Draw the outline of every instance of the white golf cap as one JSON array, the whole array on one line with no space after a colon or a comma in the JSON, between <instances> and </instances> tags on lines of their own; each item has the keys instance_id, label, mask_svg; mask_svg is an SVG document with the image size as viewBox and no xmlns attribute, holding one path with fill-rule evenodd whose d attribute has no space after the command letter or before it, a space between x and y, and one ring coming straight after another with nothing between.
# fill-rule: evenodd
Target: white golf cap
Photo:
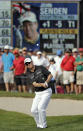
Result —
<instances>
[{"instance_id":1,"label":"white golf cap","mask_svg":"<svg viewBox=\"0 0 83 131\"><path fill-rule=\"evenodd\" d=\"M25 13L24 13L20 20L21 20L22 24L24 21L37 22L37 19L35 13L34 13L30 11Z\"/></svg>"},{"instance_id":2,"label":"white golf cap","mask_svg":"<svg viewBox=\"0 0 83 131\"><path fill-rule=\"evenodd\" d=\"M74 52L78 52L77 48L73 48L72 50L73 54Z\"/></svg>"},{"instance_id":3,"label":"white golf cap","mask_svg":"<svg viewBox=\"0 0 83 131\"><path fill-rule=\"evenodd\" d=\"M29 63L33 60L30 58L25 58L24 63L24 64Z\"/></svg>"},{"instance_id":4,"label":"white golf cap","mask_svg":"<svg viewBox=\"0 0 83 131\"><path fill-rule=\"evenodd\" d=\"M22 49L19 49L19 52L22 52Z\"/></svg>"},{"instance_id":5,"label":"white golf cap","mask_svg":"<svg viewBox=\"0 0 83 131\"><path fill-rule=\"evenodd\" d=\"M39 51L38 50L37 55L41 55L42 53L43 52Z\"/></svg>"},{"instance_id":6,"label":"white golf cap","mask_svg":"<svg viewBox=\"0 0 83 131\"><path fill-rule=\"evenodd\" d=\"M7 44L6 46L5 44L4 49L10 49L10 48Z\"/></svg>"}]
</instances>

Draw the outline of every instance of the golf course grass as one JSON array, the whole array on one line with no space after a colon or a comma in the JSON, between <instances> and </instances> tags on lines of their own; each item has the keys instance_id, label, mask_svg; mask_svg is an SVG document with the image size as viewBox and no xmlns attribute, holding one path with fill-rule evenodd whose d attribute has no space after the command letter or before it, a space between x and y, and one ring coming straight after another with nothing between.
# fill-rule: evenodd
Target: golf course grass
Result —
<instances>
[{"instance_id":1,"label":"golf course grass","mask_svg":"<svg viewBox=\"0 0 83 131\"><path fill-rule=\"evenodd\" d=\"M18 92L12 92L0 91L0 97L19 97L30 98L34 98L35 94L36 93L31 93L25 92L27 93L20 92L22 93ZM50 98L55 99L66 99L79 100L83 100L83 94L75 95L77 94L52 94L52 97Z\"/></svg>"},{"instance_id":2,"label":"golf course grass","mask_svg":"<svg viewBox=\"0 0 83 131\"><path fill-rule=\"evenodd\" d=\"M83 116L67 116L47 117L48 128L44 129L40 129L36 128L36 127L33 117L31 117L27 115L20 113L12 112L1 110L0 111L0 131L42 131L40 130L47 131L83 131Z\"/></svg>"}]
</instances>

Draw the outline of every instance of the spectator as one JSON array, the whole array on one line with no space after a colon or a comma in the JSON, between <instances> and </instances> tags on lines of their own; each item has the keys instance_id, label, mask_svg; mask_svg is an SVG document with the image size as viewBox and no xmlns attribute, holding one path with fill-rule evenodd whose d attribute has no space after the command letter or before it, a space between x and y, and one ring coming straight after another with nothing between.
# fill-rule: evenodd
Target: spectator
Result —
<instances>
[{"instance_id":1,"label":"spectator","mask_svg":"<svg viewBox=\"0 0 83 131\"><path fill-rule=\"evenodd\" d=\"M77 87L76 94L78 94L82 93L83 79L83 48L79 48L79 55L76 59L75 64L77 70L76 81Z\"/></svg>"},{"instance_id":2,"label":"spectator","mask_svg":"<svg viewBox=\"0 0 83 131\"><path fill-rule=\"evenodd\" d=\"M31 59L31 56L29 54L28 56L27 49L25 46L22 50L23 57L25 58L30 57Z\"/></svg>"},{"instance_id":3,"label":"spectator","mask_svg":"<svg viewBox=\"0 0 83 131\"><path fill-rule=\"evenodd\" d=\"M48 63L47 70L49 67L49 63L50 65L49 60L49 59L46 52L44 51L43 50L42 55L45 59L46 63Z\"/></svg>"},{"instance_id":4,"label":"spectator","mask_svg":"<svg viewBox=\"0 0 83 131\"><path fill-rule=\"evenodd\" d=\"M37 57L36 57L34 62L36 62L33 64L40 66L41 65L47 68L48 68L49 64L49 61L45 59L42 55L42 52L40 51L37 52Z\"/></svg>"},{"instance_id":5,"label":"spectator","mask_svg":"<svg viewBox=\"0 0 83 131\"><path fill-rule=\"evenodd\" d=\"M36 49L32 52L31 53L31 58L33 62L34 66L36 62L34 61L37 59L37 55L38 49Z\"/></svg>"},{"instance_id":6,"label":"spectator","mask_svg":"<svg viewBox=\"0 0 83 131\"><path fill-rule=\"evenodd\" d=\"M49 59L46 52L44 51L43 50L42 55L45 59L46 58L47 61L49 61Z\"/></svg>"},{"instance_id":7,"label":"spectator","mask_svg":"<svg viewBox=\"0 0 83 131\"><path fill-rule=\"evenodd\" d=\"M9 47L7 44L4 48L4 52L2 56L3 68L3 72L4 72L3 76L6 90L8 92L10 90L10 84L13 84L11 86L14 86L14 74L12 70L9 69L12 67L14 59L14 55L10 52L9 51ZM14 87L12 87L12 88L13 88Z\"/></svg>"},{"instance_id":8,"label":"spectator","mask_svg":"<svg viewBox=\"0 0 83 131\"><path fill-rule=\"evenodd\" d=\"M75 59L76 59L78 55L78 51L77 48L73 48L75 49L72 49L72 54Z\"/></svg>"},{"instance_id":9,"label":"spectator","mask_svg":"<svg viewBox=\"0 0 83 131\"><path fill-rule=\"evenodd\" d=\"M48 69L51 73L53 77L52 78L50 82L52 84L50 84L52 89L52 93L57 93L56 90L56 83L55 79L56 71L56 67L55 63L54 58L51 58L50 60L50 64Z\"/></svg>"},{"instance_id":10,"label":"spectator","mask_svg":"<svg viewBox=\"0 0 83 131\"><path fill-rule=\"evenodd\" d=\"M20 56L23 56L22 49L19 49L19 52Z\"/></svg>"},{"instance_id":11,"label":"spectator","mask_svg":"<svg viewBox=\"0 0 83 131\"><path fill-rule=\"evenodd\" d=\"M76 80L76 76L77 70L75 64L74 67L74 85L76 95L77 93L77 89ZM77 55L78 57L78 52L77 48L73 48L75 49L72 49L72 54L76 61Z\"/></svg>"},{"instance_id":12,"label":"spectator","mask_svg":"<svg viewBox=\"0 0 83 131\"><path fill-rule=\"evenodd\" d=\"M30 58L32 57L28 54L27 49L25 46L22 50L22 56L25 58L29 57ZM21 79L25 79L24 80L26 83L27 89L29 93L35 92L31 89L33 88L27 84L27 78L25 77ZM27 66L25 64L25 72L24 73L28 72L27 71Z\"/></svg>"},{"instance_id":13,"label":"spectator","mask_svg":"<svg viewBox=\"0 0 83 131\"><path fill-rule=\"evenodd\" d=\"M25 77L24 74L25 68L24 63L24 59L25 59L22 55L21 57L18 50L14 50L15 60L13 62L13 67L12 65L11 69L14 69L15 79L16 85L18 89L18 90L20 93L23 89L23 92L26 92L26 80L23 78Z\"/></svg>"},{"instance_id":14,"label":"spectator","mask_svg":"<svg viewBox=\"0 0 83 131\"><path fill-rule=\"evenodd\" d=\"M64 93L64 89L66 88L63 88L63 76L61 67L61 63L63 59L63 54L62 50L58 49L56 53L55 61L56 63L56 76L55 74L56 85L57 93Z\"/></svg>"},{"instance_id":15,"label":"spectator","mask_svg":"<svg viewBox=\"0 0 83 131\"><path fill-rule=\"evenodd\" d=\"M55 77L57 86L58 85L62 85L63 83L63 78L62 74L61 63L63 59L63 55L62 50L57 50L55 59L56 67L56 76Z\"/></svg>"},{"instance_id":16,"label":"spectator","mask_svg":"<svg viewBox=\"0 0 83 131\"><path fill-rule=\"evenodd\" d=\"M67 93L73 93L74 91L74 65L75 59L72 55L72 53L71 49L66 49L66 55L63 59L61 63L61 68L63 72L63 84L66 85L66 89Z\"/></svg>"},{"instance_id":17,"label":"spectator","mask_svg":"<svg viewBox=\"0 0 83 131\"><path fill-rule=\"evenodd\" d=\"M13 47L11 46L9 46L9 50L12 54L13 52Z\"/></svg>"}]
</instances>

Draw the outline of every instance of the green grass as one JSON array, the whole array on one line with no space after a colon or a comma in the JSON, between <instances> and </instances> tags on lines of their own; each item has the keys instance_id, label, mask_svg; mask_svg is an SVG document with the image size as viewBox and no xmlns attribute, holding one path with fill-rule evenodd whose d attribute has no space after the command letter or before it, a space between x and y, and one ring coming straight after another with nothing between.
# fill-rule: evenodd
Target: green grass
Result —
<instances>
[{"instance_id":1,"label":"green grass","mask_svg":"<svg viewBox=\"0 0 83 131\"><path fill-rule=\"evenodd\" d=\"M28 98L32 98L36 95L34 93L30 94L32 93L26 93L12 92L0 91L0 97L21 97ZM77 94L53 94L51 98L54 99L68 99L79 100L83 100L83 94L75 95Z\"/></svg>"},{"instance_id":2,"label":"green grass","mask_svg":"<svg viewBox=\"0 0 83 131\"><path fill-rule=\"evenodd\" d=\"M31 117L27 115L20 113L12 112L1 110L0 111L0 131L42 131L40 130L47 131L83 131L83 116L65 116L51 117L47 117L48 128L44 129L37 129L34 121L33 117Z\"/></svg>"},{"instance_id":3,"label":"green grass","mask_svg":"<svg viewBox=\"0 0 83 131\"><path fill-rule=\"evenodd\" d=\"M36 95L33 93L25 93L21 92L23 93L17 92L12 92L0 91L0 97L23 97L28 98L32 98Z\"/></svg>"}]
</instances>

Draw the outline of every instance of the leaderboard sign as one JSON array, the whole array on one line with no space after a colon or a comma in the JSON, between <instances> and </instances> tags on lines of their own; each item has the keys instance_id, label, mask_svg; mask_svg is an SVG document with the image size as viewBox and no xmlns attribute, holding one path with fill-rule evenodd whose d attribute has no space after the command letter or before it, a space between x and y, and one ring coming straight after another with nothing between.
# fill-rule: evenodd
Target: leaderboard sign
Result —
<instances>
[{"instance_id":1,"label":"leaderboard sign","mask_svg":"<svg viewBox=\"0 0 83 131\"><path fill-rule=\"evenodd\" d=\"M55 53L57 49L62 49L64 51L65 48L72 48L77 47L78 31L79 33L78 28L78 4L76 3L67 3L63 2L65 3L57 3L41 4L40 7L40 42L41 40L40 47L41 49L46 51L50 53Z\"/></svg>"},{"instance_id":2,"label":"leaderboard sign","mask_svg":"<svg viewBox=\"0 0 83 131\"><path fill-rule=\"evenodd\" d=\"M9 1L0 1L0 47L4 47L4 45L10 45L11 43L11 2Z\"/></svg>"},{"instance_id":3,"label":"leaderboard sign","mask_svg":"<svg viewBox=\"0 0 83 131\"><path fill-rule=\"evenodd\" d=\"M17 47L22 48L23 46L24 33L20 17L27 12L31 11L34 12L37 18L38 24L38 28L37 30L39 34L39 39L40 43L38 43L40 48L40 50L45 51L48 53L55 53L57 49L61 49L64 51L65 48L71 48L78 47L79 45L79 11L78 13L79 6L79 2L75 2L76 0L74 2L70 1L69 2L63 1L64 2L59 2L59 0L54 2L50 1L51 2L47 1L43 2L43 0L42 1L21 0L1 0L0 3L0 46L8 45L12 45L15 47Z\"/></svg>"}]
</instances>

